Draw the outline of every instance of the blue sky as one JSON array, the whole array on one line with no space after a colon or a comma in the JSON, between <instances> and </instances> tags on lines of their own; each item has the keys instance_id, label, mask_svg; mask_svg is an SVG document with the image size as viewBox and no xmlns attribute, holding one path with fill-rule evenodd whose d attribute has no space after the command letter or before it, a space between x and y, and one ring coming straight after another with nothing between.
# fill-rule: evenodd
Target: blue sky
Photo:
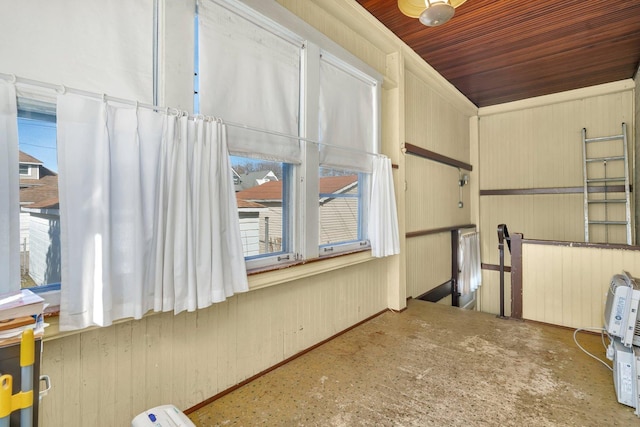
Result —
<instances>
[{"instance_id":1,"label":"blue sky","mask_svg":"<svg viewBox=\"0 0 640 427\"><path fill-rule=\"evenodd\" d=\"M54 123L24 118L18 118L18 123L19 145L20 150L42 161L45 167L56 172L58 171L57 164L56 135L56 127Z\"/></svg>"}]
</instances>

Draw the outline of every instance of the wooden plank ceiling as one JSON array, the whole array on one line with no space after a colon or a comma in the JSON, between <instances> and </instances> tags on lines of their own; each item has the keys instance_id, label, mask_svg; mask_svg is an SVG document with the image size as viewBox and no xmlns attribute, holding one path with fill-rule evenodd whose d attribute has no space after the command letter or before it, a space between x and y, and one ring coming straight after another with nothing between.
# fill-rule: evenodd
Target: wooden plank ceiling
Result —
<instances>
[{"instance_id":1,"label":"wooden plank ceiling","mask_svg":"<svg viewBox=\"0 0 640 427\"><path fill-rule=\"evenodd\" d=\"M399 11L396 0L356 0L474 103L481 107L605 83L633 78L640 62L640 0L468 0L458 8L450 21L438 27L425 27L416 19L407 17Z\"/></svg>"}]
</instances>

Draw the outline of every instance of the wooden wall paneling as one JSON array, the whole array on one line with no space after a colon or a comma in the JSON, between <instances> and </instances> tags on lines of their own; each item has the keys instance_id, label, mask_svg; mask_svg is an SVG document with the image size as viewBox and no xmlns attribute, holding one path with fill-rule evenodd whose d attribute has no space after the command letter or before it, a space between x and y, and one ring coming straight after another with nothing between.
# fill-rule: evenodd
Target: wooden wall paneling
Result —
<instances>
[{"instance_id":1,"label":"wooden wall paneling","mask_svg":"<svg viewBox=\"0 0 640 427\"><path fill-rule=\"evenodd\" d=\"M479 290L479 296L480 306L477 308L481 311L497 315L500 313L499 296L499 271L482 270L482 278L483 282ZM510 273L505 272L504 281L505 279L505 316L510 316L511 312L511 288L510 290L511 277Z\"/></svg>"},{"instance_id":2,"label":"wooden wall paneling","mask_svg":"<svg viewBox=\"0 0 640 427\"><path fill-rule=\"evenodd\" d=\"M523 233L525 238L570 241L584 241L584 218L582 194L534 195L502 196L480 196L480 229L483 235L483 262L497 264L497 251L493 254L491 247L497 247L497 235L495 231L498 224L505 223L511 232ZM485 256L485 247L490 251Z\"/></svg>"},{"instance_id":3,"label":"wooden wall paneling","mask_svg":"<svg viewBox=\"0 0 640 427\"><path fill-rule=\"evenodd\" d=\"M432 107L432 117L430 118L432 130L432 139L431 143L434 151L447 156L455 158L464 162L468 163L470 158L470 147L469 124L468 122L469 116L461 113L446 99L440 94L434 93L430 100ZM424 120L424 117L416 119Z\"/></svg>"},{"instance_id":4,"label":"wooden wall paneling","mask_svg":"<svg viewBox=\"0 0 640 427\"><path fill-rule=\"evenodd\" d=\"M174 402L175 395L172 387L167 387L175 377L176 388L180 388L180 384L184 381L184 377L177 375L173 378L173 370L176 366L176 359L181 356L181 351L179 347L184 345L183 338L178 336L184 330L181 326L184 321L184 313L177 315L171 312L165 312L160 317L160 325L161 329L160 334L161 339L158 343L158 349L162 356L156 375L160 377L161 381L159 391L159 397L160 401ZM183 395L180 402L175 404L180 405L187 397Z\"/></svg>"},{"instance_id":5,"label":"wooden wall paneling","mask_svg":"<svg viewBox=\"0 0 640 427\"><path fill-rule=\"evenodd\" d=\"M208 325L203 325L198 329L207 337L208 343L207 347L210 353L210 359L208 372L211 379L211 395L216 394L219 390L224 390L229 382L225 376L229 374L228 368L225 364L228 349L227 348L228 342L224 339L227 335L227 328L229 320L229 309L230 301L226 301L208 308L209 316L209 321ZM207 326L210 328L208 331Z\"/></svg>"},{"instance_id":6,"label":"wooden wall paneling","mask_svg":"<svg viewBox=\"0 0 640 427\"><path fill-rule=\"evenodd\" d=\"M62 376L56 379L62 382L56 393L62 395L63 407L63 417L54 419L56 423L61 421L61 425L74 425L81 419L83 388L84 377L83 376L83 353L81 349L82 336L71 336L64 339L64 347L62 353L63 359L62 361L63 365Z\"/></svg>"},{"instance_id":7,"label":"wooden wall paneling","mask_svg":"<svg viewBox=\"0 0 640 427\"><path fill-rule=\"evenodd\" d=\"M145 392L144 407L149 408L154 406L154 402L160 400L161 390L163 386L162 377L161 373L168 369L162 366L164 353L160 343L168 337L163 337L162 328L162 314L150 316L142 320L146 325L145 331L144 366L144 381L142 382Z\"/></svg>"},{"instance_id":8,"label":"wooden wall paneling","mask_svg":"<svg viewBox=\"0 0 640 427\"><path fill-rule=\"evenodd\" d=\"M620 249L562 246L552 246L541 244L525 244L523 246L523 278L523 318L575 328L580 327L601 327L604 307L611 277L626 269L634 276L640 274L640 251Z\"/></svg>"},{"instance_id":9,"label":"wooden wall paneling","mask_svg":"<svg viewBox=\"0 0 640 427\"><path fill-rule=\"evenodd\" d=\"M39 408L40 414L39 421L44 425L74 425L80 418L80 397L82 393L82 374L80 346L80 335L74 335L51 342L45 342L43 346L41 373L50 376L52 388L47 396L41 401Z\"/></svg>"},{"instance_id":10,"label":"wooden wall paneling","mask_svg":"<svg viewBox=\"0 0 640 427\"><path fill-rule=\"evenodd\" d=\"M346 23L342 21L343 17L333 15L312 1L282 0L276 0L280 4L327 36L353 54L384 75L386 66L386 53L361 34L354 30Z\"/></svg>"},{"instance_id":11,"label":"wooden wall paneling","mask_svg":"<svg viewBox=\"0 0 640 427\"><path fill-rule=\"evenodd\" d=\"M131 337L127 338L123 331L124 339L129 339L131 349L128 356L130 357L132 366L129 381L130 395L123 395L122 399L131 399L131 414L138 414L148 408L146 400L146 387L147 383L146 374L147 365L146 367L147 335L147 325L148 319L144 319L137 322L130 322L129 325ZM145 393L135 392L140 389L135 387L145 387ZM126 354L123 354L120 363L126 363ZM119 386L125 388L124 383Z\"/></svg>"},{"instance_id":12,"label":"wooden wall paneling","mask_svg":"<svg viewBox=\"0 0 640 427\"><path fill-rule=\"evenodd\" d=\"M183 356L186 369L184 377L185 396L188 396L188 401L194 401L202 402L211 395L205 390L207 384L201 379L206 377L206 365L210 363L210 355L207 351L207 345L204 341L203 334L198 332L198 326L201 316L208 317L208 310L201 310L187 314L185 324L185 334L187 338L188 347Z\"/></svg>"},{"instance_id":13,"label":"wooden wall paneling","mask_svg":"<svg viewBox=\"0 0 640 427\"><path fill-rule=\"evenodd\" d=\"M113 378L115 371L108 358L110 352L113 348L106 348L104 338L109 333L99 329L88 332L80 342L81 354L82 377L84 380L81 386L82 391L81 400L81 420L84 425L99 425L102 418L111 422L108 417L113 417L113 413L107 413L107 409L112 405L114 398ZM95 376L95 372L108 373L108 375Z\"/></svg>"},{"instance_id":14,"label":"wooden wall paneling","mask_svg":"<svg viewBox=\"0 0 640 427\"><path fill-rule=\"evenodd\" d=\"M458 208L459 194L459 188L458 184L459 174L457 169L432 161L419 158L415 156L406 156L406 178L407 182L406 197L406 226L407 232L438 228L470 223L470 191L469 186L463 187L463 208Z\"/></svg>"},{"instance_id":15,"label":"wooden wall paneling","mask_svg":"<svg viewBox=\"0 0 640 427\"><path fill-rule=\"evenodd\" d=\"M423 236L407 239L407 297L417 297L442 284L451 278L451 243L450 232L437 233L439 234Z\"/></svg>"},{"instance_id":16,"label":"wooden wall paneling","mask_svg":"<svg viewBox=\"0 0 640 427\"><path fill-rule=\"evenodd\" d=\"M331 313L330 307L339 308L339 301L333 301L335 289L331 286L316 288L314 278L309 278L309 281L298 281L286 285L290 307L285 310L290 312L289 320L284 326L285 340L289 343L285 346L290 350L285 353L284 357L290 357L297 353L301 348L305 348L321 340L324 332L332 329L332 323L337 313ZM319 323L314 326L314 322Z\"/></svg>"},{"instance_id":17,"label":"wooden wall paneling","mask_svg":"<svg viewBox=\"0 0 640 427\"><path fill-rule=\"evenodd\" d=\"M239 367L237 363L238 352L238 340L242 338L243 326L246 327L246 319L239 317L239 305L241 304L239 296L235 296L226 301L229 303L224 308L226 312L221 327L220 331L221 344L225 351L220 355L219 369L224 370L218 372L222 379L219 385L221 391L234 385L250 375L238 372Z\"/></svg>"},{"instance_id":18,"label":"wooden wall paneling","mask_svg":"<svg viewBox=\"0 0 640 427\"><path fill-rule=\"evenodd\" d=\"M165 381L162 396L168 396L169 402L174 402L181 407L190 399L193 388L189 387L189 394L187 394L185 386L186 380L186 366L187 354L189 351L185 325L188 312L182 312L171 319L167 316L164 316L166 321L165 328L172 333L164 340L171 343L172 350L166 362L167 369L172 370L170 375L163 373L164 379L172 381L172 387L167 387ZM170 376L176 379L170 380Z\"/></svg>"},{"instance_id":19,"label":"wooden wall paneling","mask_svg":"<svg viewBox=\"0 0 640 427\"><path fill-rule=\"evenodd\" d=\"M588 135L597 136L620 134L621 122L630 122L633 103L631 90L615 93L574 100L526 109L493 114L480 117L480 168L482 189L513 188L535 188L577 186L582 185L582 156L581 131L583 127L587 127Z\"/></svg>"},{"instance_id":20,"label":"wooden wall paneling","mask_svg":"<svg viewBox=\"0 0 640 427\"><path fill-rule=\"evenodd\" d=\"M132 397L136 392L133 388L133 384L132 379L134 375L132 352L132 326L131 322L126 322L114 326L115 357L114 372L114 385L113 412L111 413L113 425L124 425L131 422L129 415L134 412Z\"/></svg>"},{"instance_id":21,"label":"wooden wall paneling","mask_svg":"<svg viewBox=\"0 0 640 427\"><path fill-rule=\"evenodd\" d=\"M558 281L556 286L561 292L562 323L571 322L578 324L584 324L585 319L582 307L591 308L591 292L583 287L586 278L583 274L589 270L580 266L581 260L581 254L577 251L567 251L562 247L552 249L563 261L563 276ZM578 295L582 303L578 304L569 303L578 299Z\"/></svg>"},{"instance_id":22,"label":"wooden wall paneling","mask_svg":"<svg viewBox=\"0 0 640 427\"><path fill-rule=\"evenodd\" d=\"M432 109L435 108L430 98L434 97L433 91L414 74L408 70L405 70L405 140L418 146L434 151L432 131L433 127L431 126L433 119Z\"/></svg>"},{"instance_id":23,"label":"wooden wall paneling","mask_svg":"<svg viewBox=\"0 0 640 427\"><path fill-rule=\"evenodd\" d=\"M268 343L259 337L268 338L264 329L265 324L268 324L268 320L260 305L256 303L256 297L257 293L244 293L237 296L238 303L237 318L242 320L241 324L237 326L238 330L238 335L242 335L243 339L236 341L236 356L234 362L241 366L245 366L246 377L250 377L261 371L260 367L262 363L264 347Z\"/></svg>"},{"instance_id":24,"label":"wooden wall paneling","mask_svg":"<svg viewBox=\"0 0 640 427\"><path fill-rule=\"evenodd\" d=\"M563 317L569 313L565 313L565 293L564 288L566 284L563 274L564 263L552 263L541 268L542 278L543 292L541 296L544 309L544 317L548 323L557 324L563 324Z\"/></svg>"}]
</instances>

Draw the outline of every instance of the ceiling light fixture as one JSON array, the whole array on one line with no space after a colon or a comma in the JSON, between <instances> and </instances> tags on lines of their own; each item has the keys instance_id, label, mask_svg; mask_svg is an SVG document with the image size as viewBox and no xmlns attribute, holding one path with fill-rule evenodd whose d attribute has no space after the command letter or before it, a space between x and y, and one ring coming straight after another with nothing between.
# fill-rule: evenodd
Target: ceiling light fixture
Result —
<instances>
[{"instance_id":1,"label":"ceiling light fixture","mask_svg":"<svg viewBox=\"0 0 640 427\"><path fill-rule=\"evenodd\" d=\"M467 0L398 0L398 7L403 14L413 18L418 18L423 25L428 26L438 26L445 23L453 17L455 8L462 4Z\"/></svg>"}]
</instances>

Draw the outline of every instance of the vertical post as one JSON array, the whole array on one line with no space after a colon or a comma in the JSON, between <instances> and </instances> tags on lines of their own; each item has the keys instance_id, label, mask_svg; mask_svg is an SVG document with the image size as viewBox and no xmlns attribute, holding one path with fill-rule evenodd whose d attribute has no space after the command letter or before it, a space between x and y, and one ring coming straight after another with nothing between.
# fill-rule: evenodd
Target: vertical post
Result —
<instances>
[{"instance_id":1,"label":"vertical post","mask_svg":"<svg viewBox=\"0 0 640 427\"><path fill-rule=\"evenodd\" d=\"M7 374L0 376L0 427L10 427L10 417L12 406L12 376Z\"/></svg>"},{"instance_id":2,"label":"vertical post","mask_svg":"<svg viewBox=\"0 0 640 427\"><path fill-rule=\"evenodd\" d=\"M459 230L458 229L454 230L451 230L451 286L452 302L452 306L459 307L460 305L459 301L458 282L459 277L458 260Z\"/></svg>"},{"instance_id":3,"label":"vertical post","mask_svg":"<svg viewBox=\"0 0 640 427\"><path fill-rule=\"evenodd\" d=\"M264 253L270 253L271 251L269 245L269 217L265 217L264 219L265 223L265 230L264 241L265 249Z\"/></svg>"},{"instance_id":4,"label":"vertical post","mask_svg":"<svg viewBox=\"0 0 640 427\"><path fill-rule=\"evenodd\" d=\"M500 311L499 318L505 318L504 307L504 273L505 269L504 262L504 241L506 240L508 248L511 252L511 242L508 230L506 224L500 224L497 229L498 239L498 244L500 263L499 269L500 277Z\"/></svg>"},{"instance_id":5,"label":"vertical post","mask_svg":"<svg viewBox=\"0 0 640 427\"><path fill-rule=\"evenodd\" d=\"M522 250L523 234L515 233L511 238L511 313L511 317L517 319L522 319L523 311L523 302L522 293L523 289L522 276Z\"/></svg>"},{"instance_id":6,"label":"vertical post","mask_svg":"<svg viewBox=\"0 0 640 427\"><path fill-rule=\"evenodd\" d=\"M20 347L21 384L21 389L22 393L33 392L33 371L35 359L35 348L34 333L33 329L28 329L23 332ZM31 427L33 420L33 405L32 402L29 406L21 409L20 418L20 423L21 427Z\"/></svg>"}]
</instances>

